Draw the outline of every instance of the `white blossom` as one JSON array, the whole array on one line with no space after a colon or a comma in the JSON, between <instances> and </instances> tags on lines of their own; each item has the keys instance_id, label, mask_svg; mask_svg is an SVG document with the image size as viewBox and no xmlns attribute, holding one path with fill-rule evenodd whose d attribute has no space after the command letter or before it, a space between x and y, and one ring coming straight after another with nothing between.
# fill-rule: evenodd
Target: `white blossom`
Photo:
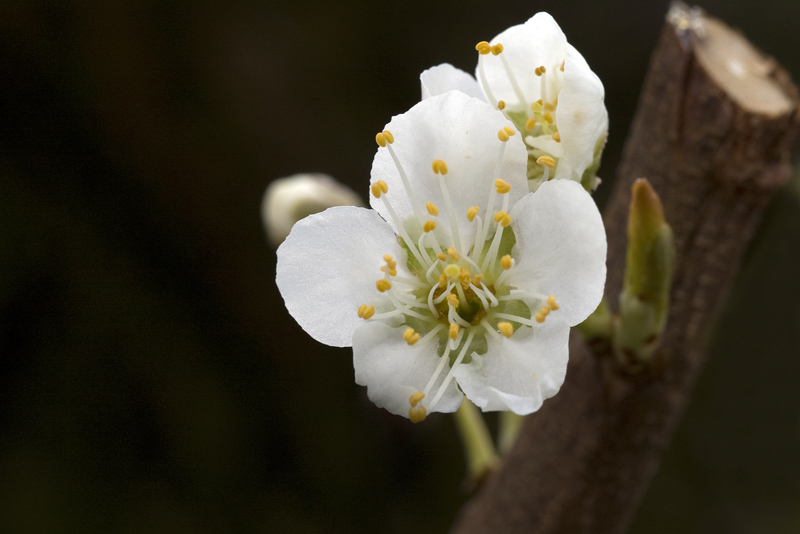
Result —
<instances>
[{"instance_id":1,"label":"white blossom","mask_svg":"<svg viewBox=\"0 0 800 534\"><path fill-rule=\"evenodd\" d=\"M540 12L524 23L507 29L488 42L484 41L475 46L479 53L476 78L448 64L439 65L421 73L422 99L452 90L459 90L471 96L480 97L503 112L523 134L529 153L528 177L532 191L547 179L572 179L592 190L599 182L595 175L608 132L608 115L604 103L604 87L582 56L567 40L557 23L548 13Z\"/></svg>"},{"instance_id":2,"label":"white blossom","mask_svg":"<svg viewBox=\"0 0 800 534\"><path fill-rule=\"evenodd\" d=\"M523 415L534 411L560 388L566 373L569 327L585 319L600 302L605 278L606 241L602 221L592 198L574 181L547 182L534 193L528 192L526 174L527 150L509 121L491 106L455 90L423 101L404 114L395 117L376 138L380 146L372 164L371 209L338 206L299 221L278 251L277 283L290 313L313 338L333 346L353 346L356 382L367 387L368 396L376 405L417 422L432 412L453 412L465 395L484 410L510 410Z\"/></svg>"}]
</instances>

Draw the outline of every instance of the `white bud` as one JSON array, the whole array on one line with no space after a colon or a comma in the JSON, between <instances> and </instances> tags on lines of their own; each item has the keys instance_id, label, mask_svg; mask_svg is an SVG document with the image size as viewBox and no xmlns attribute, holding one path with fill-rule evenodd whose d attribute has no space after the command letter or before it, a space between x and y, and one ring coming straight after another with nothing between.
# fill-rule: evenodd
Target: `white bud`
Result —
<instances>
[{"instance_id":1,"label":"white bud","mask_svg":"<svg viewBox=\"0 0 800 534\"><path fill-rule=\"evenodd\" d=\"M293 225L302 218L334 206L363 206L363 201L355 192L326 174L316 173L302 173L275 180L268 185L262 198L261 209L262 222L269 241L275 247L279 246L288 235Z\"/></svg>"}]
</instances>

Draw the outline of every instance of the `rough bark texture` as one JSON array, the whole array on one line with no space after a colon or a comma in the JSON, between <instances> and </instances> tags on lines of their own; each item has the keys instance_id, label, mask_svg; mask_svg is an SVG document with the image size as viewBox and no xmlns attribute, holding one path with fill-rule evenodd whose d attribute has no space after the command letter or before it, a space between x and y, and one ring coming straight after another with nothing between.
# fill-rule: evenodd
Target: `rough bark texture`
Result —
<instances>
[{"instance_id":1,"label":"rough bark texture","mask_svg":"<svg viewBox=\"0 0 800 534\"><path fill-rule=\"evenodd\" d=\"M620 533L626 530L679 421L705 359L704 348L711 321L736 274L742 257L766 204L789 177L789 150L797 128L797 93L787 74L774 64L767 75L787 97L788 108L779 114L743 109L698 61L697 48L707 44L689 28L676 23L667 23L653 57L605 217L609 243L607 294L613 309L621 287L626 248L626 221L632 181L646 176L662 199L667 220L673 227L676 244L676 262L668 326L652 367L635 375L624 372L601 347L589 348L578 335L573 335L567 379L561 392L525 423L519 439L501 468L463 509L453 533L515 532L554 533Z\"/></svg>"}]
</instances>

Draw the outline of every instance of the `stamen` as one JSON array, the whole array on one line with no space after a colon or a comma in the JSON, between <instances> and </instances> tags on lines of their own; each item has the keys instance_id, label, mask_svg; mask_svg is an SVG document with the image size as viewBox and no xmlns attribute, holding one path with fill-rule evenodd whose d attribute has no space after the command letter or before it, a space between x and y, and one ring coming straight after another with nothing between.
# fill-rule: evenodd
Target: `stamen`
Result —
<instances>
[{"instance_id":1,"label":"stamen","mask_svg":"<svg viewBox=\"0 0 800 534\"><path fill-rule=\"evenodd\" d=\"M466 353L470 346L475 334L475 329L470 329L469 335L462 348L462 349L453 365L450 369L438 391L432 402L430 403L430 407L434 407L443 394L452 378L454 369L461 364Z\"/></svg>"},{"instance_id":2,"label":"stamen","mask_svg":"<svg viewBox=\"0 0 800 534\"><path fill-rule=\"evenodd\" d=\"M503 142L507 142L508 141L510 137L508 133L507 133L505 129L500 129L498 132L497 136L499 140Z\"/></svg>"},{"instance_id":3,"label":"stamen","mask_svg":"<svg viewBox=\"0 0 800 534\"><path fill-rule=\"evenodd\" d=\"M527 120L526 125L526 131L531 131L535 126L537 122L535 118L533 117L532 117Z\"/></svg>"},{"instance_id":4,"label":"stamen","mask_svg":"<svg viewBox=\"0 0 800 534\"><path fill-rule=\"evenodd\" d=\"M560 132L554 132L552 135L553 140L559 143L561 142Z\"/></svg>"},{"instance_id":5,"label":"stamen","mask_svg":"<svg viewBox=\"0 0 800 534\"><path fill-rule=\"evenodd\" d=\"M412 395L409 399L409 403L410 403L412 407L416 407L419 402L425 397L424 393L420 391L418 391Z\"/></svg>"},{"instance_id":6,"label":"stamen","mask_svg":"<svg viewBox=\"0 0 800 534\"><path fill-rule=\"evenodd\" d=\"M496 342L501 343L502 341L497 332L484 318L479 324L484 327L487 332L493 337Z\"/></svg>"},{"instance_id":7,"label":"stamen","mask_svg":"<svg viewBox=\"0 0 800 534\"><path fill-rule=\"evenodd\" d=\"M497 298L488 288L482 280L478 280L476 276L476 282L479 282L485 293L490 302L490 307L498 306L499 302Z\"/></svg>"},{"instance_id":8,"label":"stamen","mask_svg":"<svg viewBox=\"0 0 800 534\"><path fill-rule=\"evenodd\" d=\"M510 322L500 322L496 325L501 334L507 338L510 338L514 332L513 327Z\"/></svg>"},{"instance_id":9,"label":"stamen","mask_svg":"<svg viewBox=\"0 0 800 534\"><path fill-rule=\"evenodd\" d=\"M412 189L410 186L407 175L403 167L391 145L394 141L394 137L387 129L382 132L387 143L386 146L397 169L407 196L412 206L414 213L418 220L424 220L420 210L419 205Z\"/></svg>"},{"instance_id":10,"label":"stamen","mask_svg":"<svg viewBox=\"0 0 800 534\"><path fill-rule=\"evenodd\" d=\"M480 209L478 206L473 206L467 210L467 218L469 222L473 222Z\"/></svg>"},{"instance_id":11,"label":"stamen","mask_svg":"<svg viewBox=\"0 0 800 534\"><path fill-rule=\"evenodd\" d=\"M426 201L426 208L428 212L431 216L438 216L439 212L439 211L438 207L434 204L432 202L428 201L427 203Z\"/></svg>"},{"instance_id":12,"label":"stamen","mask_svg":"<svg viewBox=\"0 0 800 534\"><path fill-rule=\"evenodd\" d=\"M395 226L411 252L420 263L420 264L429 265L430 261L426 254L424 260L413 241L411 241L400 220L393 208L387 196L383 196L383 202ZM379 189L384 193L388 191L388 185L386 191L382 188ZM381 181L375 182L380 184ZM421 216L418 220L422 220Z\"/></svg>"},{"instance_id":13,"label":"stamen","mask_svg":"<svg viewBox=\"0 0 800 534\"><path fill-rule=\"evenodd\" d=\"M502 319L506 319L512 322L516 322L525 325L530 326L534 326L534 323L529 319L522 317L514 315L502 313L495 313L494 317ZM545 319L541 319L543 320L538 322L541 322Z\"/></svg>"},{"instance_id":14,"label":"stamen","mask_svg":"<svg viewBox=\"0 0 800 534\"><path fill-rule=\"evenodd\" d=\"M503 65L505 71L513 90L517 97L520 103L524 103L527 99L525 97L523 92L520 87L512 70L506 59L505 55L499 55ZM501 45L500 51L502 51L502 46Z\"/></svg>"},{"instance_id":15,"label":"stamen","mask_svg":"<svg viewBox=\"0 0 800 534\"><path fill-rule=\"evenodd\" d=\"M475 294L480 300L483 306L484 310L488 310L490 306L482 290L475 286L475 285L470 282L469 287Z\"/></svg>"},{"instance_id":16,"label":"stamen","mask_svg":"<svg viewBox=\"0 0 800 534\"><path fill-rule=\"evenodd\" d=\"M496 43L498 44L493 45L491 49L492 54L496 56L503 52L503 45L500 43Z\"/></svg>"},{"instance_id":17,"label":"stamen","mask_svg":"<svg viewBox=\"0 0 800 534\"><path fill-rule=\"evenodd\" d=\"M460 259L460 255L457 250L456 248L451 247L447 249L448 256L449 255L453 260L457 261Z\"/></svg>"},{"instance_id":18,"label":"stamen","mask_svg":"<svg viewBox=\"0 0 800 534\"><path fill-rule=\"evenodd\" d=\"M552 157L547 155L544 155L537 158L536 163L540 165L545 165L548 167L552 168L556 166L556 162L555 161Z\"/></svg>"},{"instance_id":19,"label":"stamen","mask_svg":"<svg viewBox=\"0 0 800 534\"><path fill-rule=\"evenodd\" d=\"M386 278L382 278L376 282L376 286L379 292L383 293L384 292L388 291L392 286L391 282L387 279Z\"/></svg>"},{"instance_id":20,"label":"stamen","mask_svg":"<svg viewBox=\"0 0 800 534\"><path fill-rule=\"evenodd\" d=\"M497 106L500 111L504 110L506 106L506 104L503 100L499 100Z\"/></svg>"},{"instance_id":21,"label":"stamen","mask_svg":"<svg viewBox=\"0 0 800 534\"><path fill-rule=\"evenodd\" d=\"M423 227L423 231L426 233L430 232L436 228L436 222L431 220L429 220L424 223Z\"/></svg>"},{"instance_id":22,"label":"stamen","mask_svg":"<svg viewBox=\"0 0 800 534\"><path fill-rule=\"evenodd\" d=\"M448 286L447 287L445 291L438 297L434 299L433 300L434 304L438 304L442 302L447 296L455 285L455 284L451 283L446 285Z\"/></svg>"},{"instance_id":23,"label":"stamen","mask_svg":"<svg viewBox=\"0 0 800 534\"><path fill-rule=\"evenodd\" d=\"M494 183L495 189L498 194L505 194L510 192L511 188L510 184L501 179L496 179Z\"/></svg>"},{"instance_id":24,"label":"stamen","mask_svg":"<svg viewBox=\"0 0 800 534\"><path fill-rule=\"evenodd\" d=\"M510 255L507 254L502 257L500 262L501 266L504 270L509 270L512 266L512 259Z\"/></svg>"},{"instance_id":25,"label":"stamen","mask_svg":"<svg viewBox=\"0 0 800 534\"><path fill-rule=\"evenodd\" d=\"M439 313L435 307L434 302L433 295L435 291L439 286L434 284L430 289L428 295L427 304L428 302L428 307L434 317L438 317Z\"/></svg>"},{"instance_id":26,"label":"stamen","mask_svg":"<svg viewBox=\"0 0 800 534\"><path fill-rule=\"evenodd\" d=\"M422 421L426 418L427 412L426 408L420 404L419 406L410 408L409 411L409 418L412 423L418 423Z\"/></svg>"},{"instance_id":27,"label":"stamen","mask_svg":"<svg viewBox=\"0 0 800 534\"><path fill-rule=\"evenodd\" d=\"M450 197L444 178L448 171L447 165L443 160L435 159L432 163L433 172L439 175L439 182L442 195L445 201L453 239L455 244L458 249L461 249L461 244L459 230L455 219L455 215Z\"/></svg>"},{"instance_id":28,"label":"stamen","mask_svg":"<svg viewBox=\"0 0 800 534\"><path fill-rule=\"evenodd\" d=\"M551 311L549 307L545 306L544 306L540 309L540 313L545 317L547 317Z\"/></svg>"},{"instance_id":29,"label":"stamen","mask_svg":"<svg viewBox=\"0 0 800 534\"><path fill-rule=\"evenodd\" d=\"M537 323L543 323L545 320L546 316L541 313L542 312L537 312L534 316Z\"/></svg>"},{"instance_id":30,"label":"stamen","mask_svg":"<svg viewBox=\"0 0 800 534\"><path fill-rule=\"evenodd\" d=\"M454 323L450 323L448 336L451 340L455 340L458 336L459 328L458 324Z\"/></svg>"},{"instance_id":31,"label":"stamen","mask_svg":"<svg viewBox=\"0 0 800 534\"><path fill-rule=\"evenodd\" d=\"M446 299L447 300L449 305L455 308L457 308L458 307L460 303L457 296L455 294L449 293Z\"/></svg>"},{"instance_id":32,"label":"stamen","mask_svg":"<svg viewBox=\"0 0 800 534\"><path fill-rule=\"evenodd\" d=\"M541 76L546 72L546 68L544 66L540 66L535 69L535 72L536 76Z\"/></svg>"},{"instance_id":33,"label":"stamen","mask_svg":"<svg viewBox=\"0 0 800 534\"><path fill-rule=\"evenodd\" d=\"M551 294L547 299L547 303L549 307L553 310L558 310L560 307L556 301L554 295Z\"/></svg>"},{"instance_id":34,"label":"stamen","mask_svg":"<svg viewBox=\"0 0 800 534\"><path fill-rule=\"evenodd\" d=\"M543 115L545 119L549 124L553 124L555 121L554 117L553 117L552 113L548 112Z\"/></svg>"},{"instance_id":35,"label":"stamen","mask_svg":"<svg viewBox=\"0 0 800 534\"><path fill-rule=\"evenodd\" d=\"M358 309L358 317L366 320L371 318L375 314L375 310L374 306L369 305L365 304L361 304Z\"/></svg>"},{"instance_id":36,"label":"stamen","mask_svg":"<svg viewBox=\"0 0 800 534\"><path fill-rule=\"evenodd\" d=\"M486 55L490 53L491 53L492 49L491 45L486 41L480 41L475 47L476 50L482 55Z\"/></svg>"},{"instance_id":37,"label":"stamen","mask_svg":"<svg viewBox=\"0 0 800 534\"><path fill-rule=\"evenodd\" d=\"M445 254L443 253L437 253L436 257L441 261L443 262L446 261L447 258Z\"/></svg>"},{"instance_id":38,"label":"stamen","mask_svg":"<svg viewBox=\"0 0 800 534\"><path fill-rule=\"evenodd\" d=\"M512 219L510 215L504 210L499 210L501 211L496 212L494 216L494 221L503 227L507 227L511 223Z\"/></svg>"},{"instance_id":39,"label":"stamen","mask_svg":"<svg viewBox=\"0 0 800 534\"><path fill-rule=\"evenodd\" d=\"M562 61L562 63L560 67L560 71L563 72L564 72L565 61L566 60Z\"/></svg>"},{"instance_id":40,"label":"stamen","mask_svg":"<svg viewBox=\"0 0 800 534\"><path fill-rule=\"evenodd\" d=\"M379 180L372 184L371 184L370 188L372 193L375 198L380 198L382 194L388 193L388 186L386 182L382 180Z\"/></svg>"},{"instance_id":41,"label":"stamen","mask_svg":"<svg viewBox=\"0 0 800 534\"><path fill-rule=\"evenodd\" d=\"M403 334L403 338L409 346L413 345L420 340L420 335L412 328L407 328Z\"/></svg>"}]
</instances>

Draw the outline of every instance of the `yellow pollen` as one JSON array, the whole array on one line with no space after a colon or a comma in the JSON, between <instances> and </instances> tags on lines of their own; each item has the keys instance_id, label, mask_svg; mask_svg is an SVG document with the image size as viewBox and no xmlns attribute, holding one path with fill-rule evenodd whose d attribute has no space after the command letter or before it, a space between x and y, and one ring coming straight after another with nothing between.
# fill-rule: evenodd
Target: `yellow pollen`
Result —
<instances>
[{"instance_id":1,"label":"yellow pollen","mask_svg":"<svg viewBox=\"0 0 800 534\"><path fill-rule=\"evenodd\" d=\"M453 307L456 308L458 307L460 303L456 295L451 293L447 297L448 304Z\"/></svg>"},{"instance_id":2,"label":"yellow pollen","mask_svg":"<svg viewBox=\"0 0 800 534\"><path fill-rule=\"evenodd\" d=\"M503 52L503 45L499 43L497 43L491 47L491 50L492 54L496 56Z\"/></svg>"},{"instance_id":3,"label":"yellow pollen","mask_svg":"<svg viewBox=\"0 0 800 534\"><path fill-rule=\"evenodd\" d=\"M497 106L499 110L504 110L506 106L506 104L503 100L499 100Z\"/></svg>"},{"instance_id":4,"label":"yellow pollen","mask_svg":"<svg viewBox=\"0 0 800 534\"><path fill-rule=\"evenodd\" d=\"M496 212L493 218L495 222L500 223L504 216L508 214L505 211L501 210L497 212Z\"/></svg>"},{"instance_id":5,"label":"yellow pollen","mask_svg":"<svg viewBox=\"0 0 800 534\"><path fill-rule=\"evenodd\" d=\"M482 274L477 274L473 280L476 286L480 285L480 284L483 279L484 275Z\"/></svg>"},{"instance_id":6,"label":"yellow pollen","mask_svg":"<svg viewBox=\"0 0 800 534\"><path fill-rule=\"evenodd\" d=\"M372 305L363 304L358 307L358 317L364 319L368 319L372 317L375 313L375 309Z\"/></svg>"},{"instance_id":7,"label":"yellow pollen","mask_svg":"<svg viewBox=\"0 0 800 534\"><path fill-rule=\"evenodd\" d=\"M384 261L388 263L392 262L393 260L393 259L392 255L388 254L387 254L383 256Z\"/></svg>"},{"instance_id":8,"label":"yellow pollen","mask_svg":"<svg viewBox=\"0 0 800 534\"><path fill-rule=\"evenodd\" d=\"M502 257L500 262L501 266L504 270L508 270L512 267L513 263L510 255L507 254Z\"/></svg>"},{"instance_id":9,"label":"yellow pollen","mask_svg":"<svg viewBox=\"0 0 800 534\"><path fill-rule=\"evenodd\" d=\"M511 185L501 179L496 179L494 183L495 189L498 194L503 194L508 193L511 189Z\"/></svg>"},{"instance_id":10,"label":"yellow pollen","mask_svg":"<svg viewBox=\"0 0 800 534\"><path fill-rule=\"evenodd\" d=\"M438 285L441 288L445 288L447 284L447 277L443 272L440 276L439 280Z\"/></svg>"},{"instance_id":11,"label":"yellow pollen","mask_svg":"<svg viewBox=\"0 0 800 534\"><path fill-rule=\"evenodd\" d=\"M376 288L377 288L379 292L385 292L390 289L391 289L392 285L390 281L384 278L382 278L376 282Z\"/></svg>"},{"instance_id":12,"label":"yellow pollen","mask_svg":"<svg viewBox=\"0 0 800 534\"><path fill-rule=\"evenodd\" d=\"M439 211L438 207L434 204L432 202L428 201L427 203L426 201L426 208L428 212L431 216L438 216L439 212Z\"/></svg>"},{"instance_id":13,"label":"yellow pollen","mask_svg":"<svg viewBox=\"0 0 800 534\"><path fill-rule=\"evenodd\" d=\"M454 340L458 337L459 328L458 324L454 323L450 323L448 336L449 335L450 340Z\"/></svg>"},{"instance_id":14,"label":"yellow pollen","mask_svg":"<svg viewBox=\"0 0 800 534\"><path fill-rule=\"evenodd\" d=\"M552 136L553 140L559 143L561 142L560 132L556 132L552 134Z\"/></svg>"},{"instance_id":15,"label":"yellow pollen","mask_svg":"<svg viewBox=\"0 0 800 534\"><path fill-rule=\"evenodd\" d=\"M375 137L377 144L381 147L385 147L387 143L387 142L386 138L383 132L378 132L380 133L376 134L376 139Z\"/></svg>"},{"instance_id":16,"label":"yellow pollen","mask_svg":"<svg viewBox=\"0 0 800 534\"><path fill-rule=\"evenodd\" d=\"M388 192L388 184L382 180L378 180L370 186L372 194L376 198L380 198L381 194L384 194Z\"/></svg>"},{"instance_id":17,"label":"yellow pollen","mask_svg":"<svg viewBox=\"0 0 800 534\"><path fill-rule=\"evenodd\" d=\"M554 122L554 118L552 114L553 113L548 112L544 114L545 121L546 120L549 124L553 124Z\"/></svg>"},{"instance_id":18,"label":"yellow pollen","mask_svg":"<svg viewBox=\"0 0 800 534\"><path fill-rule=\"evenodd\" d=\"M508 126L504 126L503 130L505 130L508 135L511 136L515 135L516 132L512 127Z\"/></svg>"},{"instance_id":19,"label":"yellow pollen","mask_svg":"<svg viewBox=\"0 0 800 534\"><path fill-rule=\"evenodd\" d=\"M449 255L453 260L458 261L460 258L460 254L455 248L451 247L447 249L448 256Z\"/></svg>"},{"instance_id":20,"label":"yellow pollen","mask_svg":"<svg viewBox=\"0 0 800 534\"><path fill-rule=\"evenodd\" d=\"M506 214L499 223L504 228L509 226L512 220L511 216L508 214Z\"/></svg>"},{"instance_id":21,"label":"yellow pollen","mask_svg":"<svg viewBox=\"0 0 800 534\"><path fill-rule=\"evenodd\" d=\"M458 265L453 264L449 264L444 270L443 275L451 279L457 278L460 272Z\"/></svg>"},{"instance_id":22,"label":"yellow pollen","mask_svg":"<svg viewBox=\"0 0 800 534\"><path fill-rule=\"evenodd\" d=\"M545 306L544 306L540 309L540 313L544 316L546 317L550 312L551 311L549 307Z\"/></svg>"},{"instance_id":23,"label":"yellow pollen","mask_svg":"<svg viewBox=\"0 0 800 534\"><path fill-rule=\"evenodd\" d=\"M467 210L467 218L469 222L473 222L478 213L480 208L477 206L473 206Z\"/></svg>"},{"instance_id":24,"label":"yellow pollen","mask_svg":"<svg viewBox=\"0 0 800 534\"><path fill-rule=\"evenodd\" d=\"M544 105L543 109L546 111L555 111L556 107L555 105L549 102L545 104Z\"/></svg>"},{"instance_id":25,"label":"yellow pollen","mask_svg":"<svg viewBox=\"0 0 800 534\"><path fill-rule=\"evenodd\" d=\"M535 113L540 113L543 111L542 104L542 100L540 99L531 104L531 110Z\"/></svg>"},{"instance_id":26,"label":"yellow pollen","mask_svg":"<svg viewBox=\"0 0 800 534\"><path fill-rule=\"evenodd\" d=\"M501 334L506 337L509 338L513 335L513 326L508 322L500 322L496 325Z\"/></svg>"},{"instance_id":27,"label":"yellow pollen","mask_svg":"<svg viewBox=\"0 0 800 534\"><path fill-rule=\"evenodd\" d=\"M385 130L382 132L385 137L386 142L390 144L394 143L394 138L392 133L387 130Z\"/></svg>"},{"instance_id":28,"label":"yellow pollen","mask_svg":"<svg viewBox=\"0 0 800 534\"><path fill-rule=\"evenodd\" d=\"M420 405L419 406L410 408L409 411L409 418L412 423L418 423L422 421L426 418L426 410L424 406Z\"/></svg>"},{"instance_id":29,"label":"yellow pollen","mask_svg":"<svg viewBox=\"0 0 800 534\"><path fill-rule=\"evenodd\" d=\"M423 228L423 232L427 233L435 229L436 227L436 223L435 221L429 220L424 223Z\"/></svg>"},{"instance_id":30,"label":"yellow pollen","mask_svg":"<svg viewBox=\"0 0 800 534\"><path fill-rule=\"evenodd\" d=\"M560 67L560 71L563 72L564 70L565 61L562 61L562 63Z\"/></svg>"},{"instance_id":31,"label":"yellow pollen","mask_svg":"<svg viewBox=\"0 0 800 534\"><path fill-rule=\"evenodd\" d=\"M548 306L553 310L558 310L560 307L556 301L555 297L552 294L548 297L547 302Z\"/></svg>"},{"instance_id":32,"label":"yellow pollen","mask_svg":"<svg viewBox=\"0 0 800 534\"><path fill-rule=\"evenodd\" d=\"M417 406L417 405L425 396L424 392L418 391L412 395L409 399L412 408Z\"/></svg>"},{"instance_id":33,"label":"yellow pollen","mask_svg":"<svg viewBox=\"0 0 800 534\"><path fill-rule=\"evenodd\" d=\"M535 118L533 117L532 117L527 120L526 125L526 131L529 131L533 129L537 122Z\"/></svg>"},{"instance_id":34,"label":"yellow pollen","mask_svg":"<svg viewBox=\"0 0 800 534\"><path fill-rule=\"evenodd\" d=\"M437 174L445 175L449 172L446 164L443 160L435 159L432 163L432 168L434 173Z\"/></svg>"},{"instance_id":35,"label":"yellow pollen","mask_svg":"<svg viewBox=\"0 0 800 534\"><path fill-rule=\"evenodd\" d=\"M484 41L480 41L475 47L475 48L481 55L485 55L489 54L492 50L491 46L488 42Z\"/></svg>"},{"instance_id":36,"label":"yellow pollen","mask_svg":"<svg viewBox=\"0 0 800 534\"><path fill-rule=\"evenodd\" d=\"M536 321L539 323L543 323L545 320L545 315L539 312L537 312L534 316Z\"/></svg>"},{"instance_id":37,"label":"yellow pollen","mask_svg":"<svg viewBox=\"0 0 800 534\"><path fill-rule=\"evenodd\" d=\"M508 134L505 130L506 129L500 129L497 134L498 139L503 142L507 142L510 138Z\"/></svg>"},{"instance_id":38,"label":"yellow pollen","mask_svg":"<svg viewBox=\"0 0 800 534\"><path fill-rule=\"evenodd\" d=\"M437 253L436 256L440 261L446 261L447 258L445 254L443 253Z\"/></svg>"},{"instance_id":39,"label":"yellow pollen","mask_svg":"<svg viewBox=\"0 0 800 534\"><path fill-rule=\"evenodd\" d=\"M420 339L420 335L412 328L407 328L403 334L403 338L407 343L409 345L414 345Z\"/></svg>"},{"instance_id":40,"label":"yellow pollen","mask_svg":"<svg viewBox=\"0 0 800 534\"><path fill-rule=\"evenodd\" d=\"M471 281L471 279L469 271L465 268L461 268L458 276L462 284L462 286L467 287Z\"/></svg>"},{"instance_id":41,"label":"yellow pollen","mask_svg":"<svg viewBox=\"0 0 800 534\"><path fill-rule=\"evenodd\" d=\"M554 159L550 156L545 155L540 157L536 160L536 163L541 165L545 165L551 168L555 167L556 163Z\"/></svg>"}]
</instances>

